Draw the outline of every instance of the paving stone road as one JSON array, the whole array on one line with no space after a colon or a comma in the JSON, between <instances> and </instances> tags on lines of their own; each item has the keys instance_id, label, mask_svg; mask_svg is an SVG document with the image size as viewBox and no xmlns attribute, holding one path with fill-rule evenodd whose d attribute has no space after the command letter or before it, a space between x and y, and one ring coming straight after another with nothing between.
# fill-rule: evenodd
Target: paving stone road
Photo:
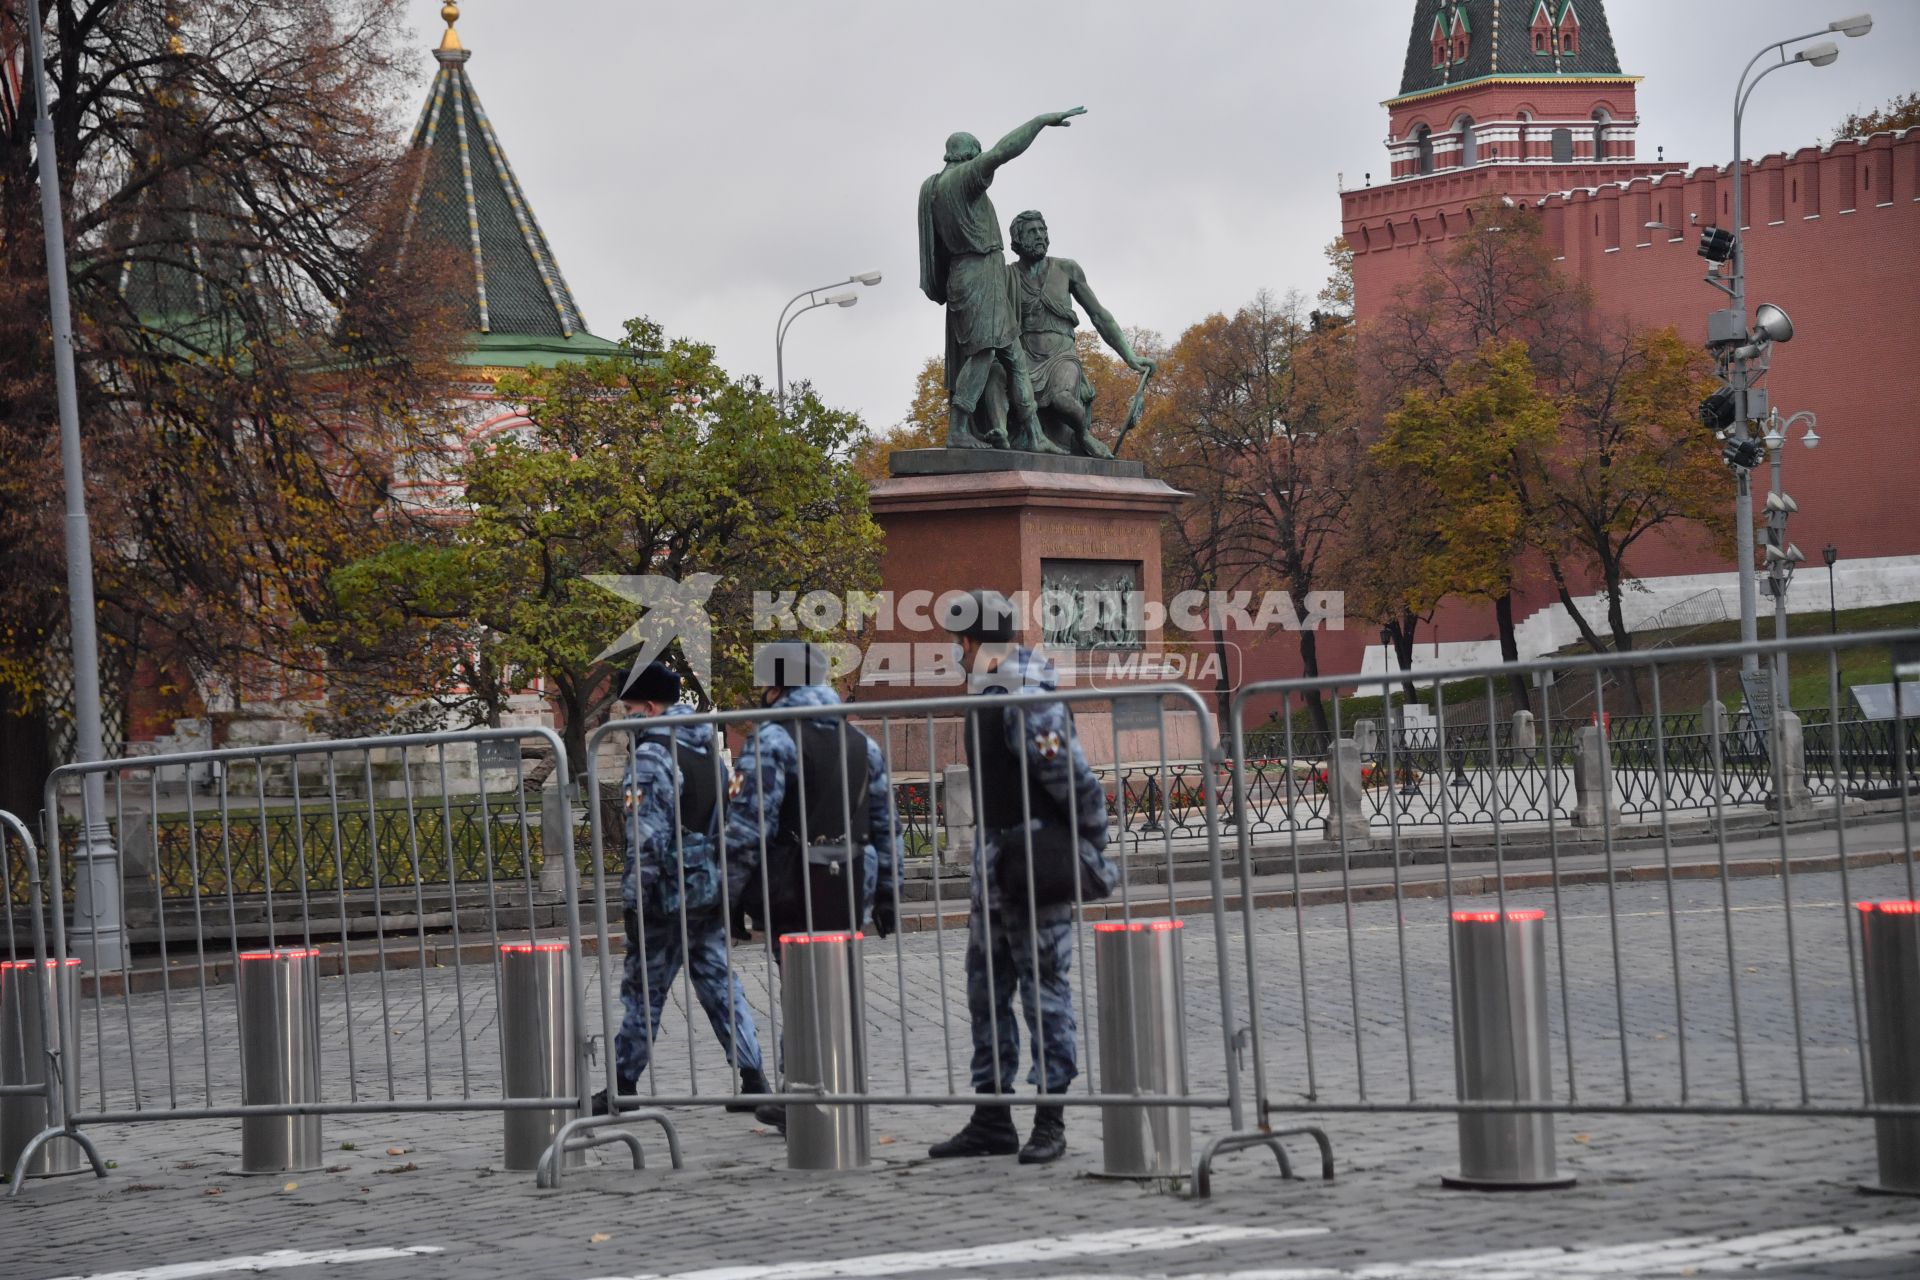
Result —
<instances>
[{"instance_id":1,"label":"paving stone road","mask_svg":"<svg viewBox=\"0 0 1920 1280\"><path fill-rule=\"evenodd\" d=\"M1254 915L1263 1058L1275 1101L1324 1122L1336 1145L1338 1181L1280 1181L1267 1157L1249 1151L1222 1163L1211 1201L1188 1200L1178 1187L1101 1180L1097 1113L1073 1112L1068 1160L1040 1170L1001 1160L931 1164L924 1147L959 1123L960 1112L934 1107L875 1107L875 1167L830 1177L785 1171L781 1143L741 1114L678 1108L688 1168L670 1172L655 1133L643 1130L651 1166L637 1173L596 1152L561 1192L536 1192L531 1176L498 1170L501 1121L495 1113L328 1117L328 1170L282 1178L238 1177L238 1122L201 1120L99 1128L113 1176L37 1182L0 1208L0 1277L126 1275L147 1280L270 1270L293 1276L700 1276L701 1280L833 1280L838 1277L1236 1276L1240 1278L1777 1274L1851 1277L1920 1275L1920 1201L1862 1195L1855 1186L1874 1172L1869 1121L1582 1113L1558 1119L1559 1152L1576 1188L1525 1196L1446 1192L1437 1181L1455 1162L1454 1120L1447 1114L1328 1112L1328 1103L1446 1101L1453 1088L1444 901L1316 906ZM1781 881L1681 882L1628 887L1593 887L1510 896L1509 906L1544 906L1560 927L1549 948L1556 1091L1595 1104L1671 1102L1692 1103L1735 1104L1775 1105L1859 1103L1861 1083L1846 933L1853 925L1837 874L1794 877L1795 965L1789 965ZM499 1054L489 969L388 973L384 1019L377 973L324 981L330 1099L386 1097L390 1049L395 1092L423 1097L430 1066L436 1096L497 1096ZM204 1038L198 990L117 998L85 1011L89 1107L163 1106L238 1101L231 988L209 989ZM876 1092L944 1093L965 1083L966 1036L957 933L878 942L867 958L870 1059ZM1221 1092L1228 1071L1211 921L1198 916L1185 929L1185 1016L1193 1092ZM656 1059L661 1093L724 1089L721 1054L697 1011L689 1066L685 989L677 990ZM1245 940L1236 916L1226 921L1234 1022L1246 1021ZM1901 867L1854 871L1852 897L1906 896ZM757 952L741 962L766 1035L767 967ZM1226 1131L1225 1115L1197 1113L1196 1138ZM1090 936L1075 969L1081 988L1092 960ZM1738 1037L1729 992L1738 983Z\"/></svg>"}]
</instances>

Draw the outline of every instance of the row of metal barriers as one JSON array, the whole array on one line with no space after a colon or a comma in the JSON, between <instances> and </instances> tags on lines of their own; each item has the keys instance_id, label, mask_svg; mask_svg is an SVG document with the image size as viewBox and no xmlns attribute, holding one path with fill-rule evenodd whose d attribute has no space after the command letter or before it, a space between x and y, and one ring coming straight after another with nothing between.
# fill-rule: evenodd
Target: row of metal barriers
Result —
<instances>
[{"instance_id":1,"label":"row of metal barriers","mask_svg":"<svg viewBox=\"0 0 1920 1280\"><path fill-rule=\"evenodd\" d=\"M624 974L618 809L603 805L646 721L615 721L593 731L578 782L551 730L503 729L298 743L64 766L49 782L39 831L0 815L7 900L0 981L0 1163L13 1181L105 1165L100 1144L137 1154L144 1125L238 1124L248 1168L317 1164L326 1115L492 1111L502 1115L500 1162L553 1184L605 1142L644 1155L635 1126L656 1128L679 1166L689 1107L785 1105L788 1162L806 1169L867 1164L872 1109L1004 1102L1098 1111L1105 1172L1210 1184L1217 1159L1261 1146L1290 1174L1287 1138L1309 1136L1332 1177L1330 1129L1368 1113L1429 1113L1457 1120L1461 1186L1559 1186L1554 1117L1569 1112L1872 1121L1881 1187L1920 1193L1920 921L1914 864L1915 762L1895 749L1876 796L1807 792L1798 717L1704 716L1673 763L1656 713L1647 750L1597 753L1576 785L1599 823L1502 821L1453 825L1440 806L1437 845L1367 822L1410 771L1391 732L1363 745L1346 725L1297 756L1285 730L1247 751L1252 725L1294 725L1305 697L1354 683L1349 675L1244 688L1221 726L1204 697L1183 686L895 701L676 717L734 735L752 721L815 719L872 738L890 774L942 780L947 820L915 824L889 788L874 838L901 867L886 885L900 928L884 939L854 926L743 940L724 928L719 959L772 1049L771 1093L742 1094L737 1019L701 1026L695 965L683 964L630 1111L592 1116L596 1087L614 1094L623 984L650 1005L649 973ZM1108 797L1108 853L1121 873L1111 897L1072 904L1065 1008L1045 993L1036 931L1017 932L1026 953L969 954L969 936L1020 923L1020 895L977 894L971 873L981 781L963 768L970 713L991 704L1014 718L1053 698L1076 712L1064 745L1116 776L1198 758L1198 827L1144 829L1127 787ZM1590 669L1604 716L1602 677L1718 684L1737 647L1555 660L1554 671ZM1052 1080L1071 1055L1067 1093L982 1084L979 1066L1020 1052L1020 1023L970 1015L968 963L978 981L1025 996L1031 1080ZM1906 650L1915 633L1779 642L1755 651L1825 671L1837 707L1843 653ZM1448 689L1479 681L1488 703L1543 663L1394 674L1446 713ZM1313 786L1319 822L1256 823L1264 770ZM258 851L269 872L256 887L234 872L237 834L285 820L286 845ZM1713 771L1753 767L1755 736L1772 781L1766 806L1743 806ZM1468 759L1449 763L1497 801L1525 772ZM1613 820L1620 796L1667 798L1633 834ZM765 849L731 849L721 839L720 878L741 857L765 876ZM168 777L217 763L215 795ZM547 788L526 784L529 760L554 762Z\"/></svg>"}]
</instances>

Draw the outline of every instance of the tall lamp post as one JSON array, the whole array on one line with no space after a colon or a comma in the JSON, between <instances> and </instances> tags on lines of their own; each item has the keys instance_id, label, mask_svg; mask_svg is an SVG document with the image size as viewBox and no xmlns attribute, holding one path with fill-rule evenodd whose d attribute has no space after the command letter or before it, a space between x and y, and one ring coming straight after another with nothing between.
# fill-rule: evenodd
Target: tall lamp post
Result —
<instances>
[{"instance_id":1,"label":"tall lamp post","mask_svg":"<svg viewBox=\"0 0 1920 1280\"><path fill-rule=\"evenodd\" d=\"M776 328L776 378L777 406L784 415L784 378L783 349L786 332L797 318L808 311L830 305L844 308L856 305L859 299L858 291L850 290L829 294L825 293L843 283L871 286L881 283L882 273L876 270L854 274L846 279L803 291L795 295L782 309ZM794 309L804 299L807 305Z\"/></svg>"},{"instance_id":2,"label":"tall lamp post","mask_svg":"<svg viewBox=\"0 0 1920 1280\"><path fill-rule=\"evenodd\" d=\"M1834 569L1839 554L1836 545L1829 543L1823 549L1823 560L1829 572L1829 594L1830 636L1837 634L1837 612L1835 596Z\"/></svg>"},{"instance_id":3,"label":"tall lamp post","mask_svg":"<svg viewBox=\"0 0 1920 1280\"><path fill-rule=\"evenodd\" d=\"M1724 282L1713 272L1707 279L1728 294L1732 306L1709 317L1709 344L1729 353L1725 368L1730 404L1730 456L1741 459L1736 464L1736 526L1741 614L1742 670L1758 670L1757 654L1750 648L1757 640L1757 590L1754 571L1754 541L1751 487L1747 470L1758 459L1744 448L1751 442L1747 424L1765 417L1764 392L1751 398L1749 361L1765 352L1765 345L1749 335L1747 325L1743 207L1744 175L1740 133L1745 107L1760 79L1783 67L1800 63L1828 66L1840 55L1837 45L1830 41L1786 55L1786 47L1836 32L1855 38L1866 34L1873 28L1871 15L1862 14L1829 23L1824 29L1772 43L1758 51L1743 70L1736 88L1733 125L1732 229L1724 232L1709 227L1703 232L1700 254L1716 265L1730 256L1730 277ZM1768 52L1778 52L1779 60L1753 76L1754 68Z\"/></svg>"},{"instance_id":4,"label":"tall lamp post","mask_svg":"<svg viewBox=\"0 0 1920 1280\"><path fill-rule=\"evenodd\" d=\"M59 177L45 73L46 55L38 5L27 9L29 56L35 106L35 144L42 209L65 500L64 543L67 567L73 677L76 760L83 763L104 759L90 527L85 500L85 475L78 420L77 389ZM93 771L82 776L82 823L75 853L73 953L97 973L122 968L125 956L121 917L118 855L106 817L103 773ZM60 903L53 903L56 944L63 928ZM57 857L58 841L48 842ZM48 818L57 826L57 813Z\"/></svg>"},{"instance_id":5,"label":"tall lamp post","mask_svg":"<svg viewBox=\"0 0 1920 1280\"><path fill-rule=\"evenodd\" d=\"M1804 420L1807 426L1801 443L1811 450L1820 444L1815 413L1803 409L1782 421L1776 409L1770 414L1763 442L1770 456L1771 486L1765 503L1766 519L1765 557L1769 589L1773 602L1776 641L1788 638L1786 595L1794 573L1805 557L1798 547L1787 540L1786 531L1790 516L1798 512L1797 504L1782 487L1783 454L1794 426ZM1776 706L1784 706L1787 689L1787 661L1785 653L1775 654Z\"/></svg>"}]
</instances>

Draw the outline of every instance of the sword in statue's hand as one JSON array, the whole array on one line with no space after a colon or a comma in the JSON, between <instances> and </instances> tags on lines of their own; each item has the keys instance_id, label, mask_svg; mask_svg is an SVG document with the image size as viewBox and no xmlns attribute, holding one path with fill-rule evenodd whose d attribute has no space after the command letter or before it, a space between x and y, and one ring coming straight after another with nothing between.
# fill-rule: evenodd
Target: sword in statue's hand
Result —
<instances>
[{"instance_id":1,"label":"sword in statue's hand","mask_svg":"<svg viewBox=\"0 0 1920 1280\"><path fill-rule=\"evenodd\" d=\"M1153 361L1142 361L1143 366L1140 379L1130 404L1128 414L1122 429L1116 437L1111 448L1116 455L1127 436L1138 422L1144 411L1145 395L1148 384L1157 367Z\"/></svg>"}]
</instances>

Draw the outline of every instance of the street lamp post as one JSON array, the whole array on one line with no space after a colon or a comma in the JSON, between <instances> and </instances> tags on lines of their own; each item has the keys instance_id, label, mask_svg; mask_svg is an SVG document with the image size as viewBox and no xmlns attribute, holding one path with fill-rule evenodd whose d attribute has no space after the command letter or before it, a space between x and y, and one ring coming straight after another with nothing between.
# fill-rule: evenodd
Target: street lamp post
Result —
<instances>
[{"instance_id":1,"label":"street lamp post","mask_svg":"<svg viewBox=\"0 0 1920 1280\"><path fill-rule=\"evenodd\" d=\"M843 283L871 286L881 283L882 273L876 270L858 273L849 277L843 282L836 282L803 291L795 295L782 309L776 328L776 396L778 410L784 415L784 373L783 354L784 338L793 321L808 311L830 305L846 308L858 303L858 292L851 290L830 294L825 293ZM794 305L804 299L808 304L793 311Z\"/></svg>"},{"instance_id":2,"label":"street lamp post","mask_svg":"<svg viewBox=\"0 0 1920 1280\"><path fill-rule=\"evenodd\" d=\"M1836 32L1854 38L1871 31L1872 16L1863 14L1833 22L1823 29L1769 44L1756 53L1744 69L1736 87L1733 134L1731 279L1722 286L1715 277L1708 277L1730 295L1736 331L1744 335L1747 324L1743 208L1744 177L1740 130L1746 105L1759 80L1782 67L1804 62L1816 66L1830 65L1838 56L1838 47L1830 41L1787 57L1785 47ZM1754 571L1754 536L1750 478L1745 467L1736 467L1736 529L1741 612L1742 670L1758 670L1757 654L1751 649L1757 640L1757 590ZM1759 415L1749 413L1749 364L1751 344L1742 342L1731 358L1727 376L1734 408L1733 439L1741 443L1750 439L1747 423ZM1767 53L1778 51L1780 60L1749 79L1754 67Z\"/></svg>"},{"instance_id":3,"label":"street lamp post","mask_svg":"<svg viewBox=\"0 0 1920 1280\"><path fill-rule=\"evenodd\" d=\"M90 527L85 500L85 475L78 420L77 387L59 179L45 73L46 55L38 5L28 8L26 21L35 107L35 143L42 209L65 500L64 545L67 567L72 657L76 760L83 763L104 759ZM82 776L82 822L75 852L73 950L95 973L121 969L125 956L121 916L118 854L107 821L103 773L90 772ZM63 914L56 900L53 912L56 948L62 946ZM58 841L49 841L54 858L58 856Z\"/></svg>"}]
</instances>

